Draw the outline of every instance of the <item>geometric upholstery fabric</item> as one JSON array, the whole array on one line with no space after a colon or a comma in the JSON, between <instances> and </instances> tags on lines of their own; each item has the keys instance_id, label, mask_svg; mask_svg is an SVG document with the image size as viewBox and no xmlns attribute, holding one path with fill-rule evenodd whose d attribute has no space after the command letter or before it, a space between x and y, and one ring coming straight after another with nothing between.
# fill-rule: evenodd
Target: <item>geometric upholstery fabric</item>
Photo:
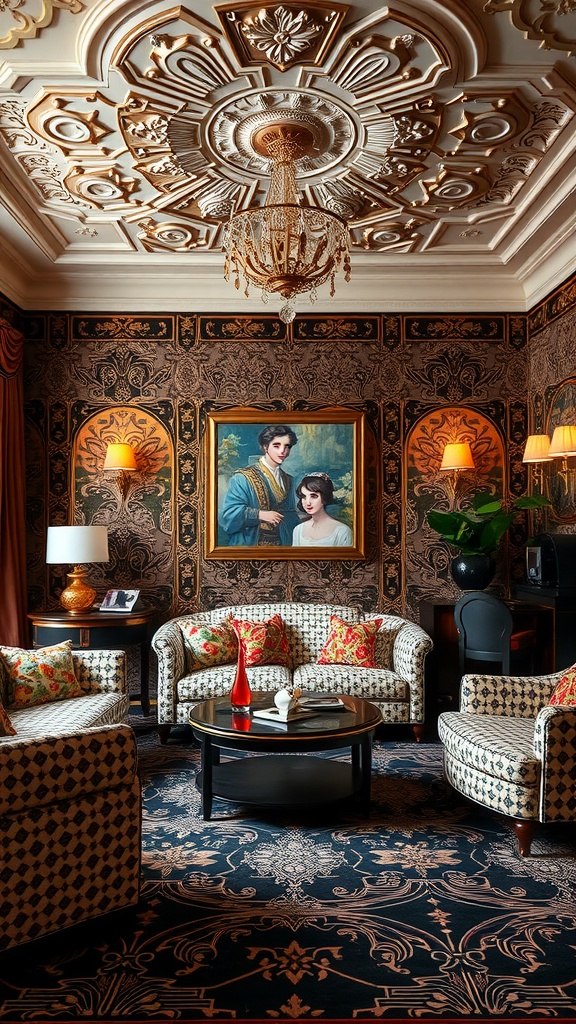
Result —
<instances>
[{"instance_id":1,"label":"geometric upholstery fabric","mask_svg":"<svg viewBox=\"0 0 576 1024\"><path fill-rule=\"evenodd\" d=\"M0 949L19 944L122 907L137 903L139 894L141 833L141 799L139 778L132 773L117 787L92 792L83 797L8 816L1 821L3 838L2 878L3 925L0 935Z\"/></svg>"},{"instance_id":2,"label":"geometric upholstery fabric","mask_svg":"<svg viewBox=\"0 0 576 1024\"><path fill-rule=\"evenodd\" d=\"M443 746L445 773L452 786L463 795L497 812L511 816L518 822L560 822L576 820L576 708L572 706L552 706L549 701L554 688L564 673L560 671L546 676L499 676L466 674L462 677L460 691L461 711L443 712L438 718L438 733ZM524 844L521 839L521 852L529 851L530 838Z\"/></svg>"},{"instance_id":3,"label":"geometric upholstery fabric","mask_svg":"<svg viewBox=\"0 0 576 1024\"><path fill-rule=\"evenodd\" d=\"M64 701L21 709L11 708L11 718L17 731L18 739L29 739L45 735L49 736L80 731L93 726L113 724L126 719L130 708L129 694L107 693L96 693L75 698L69 701ZM0 754L2 753L5 740L0 740Z\"/></svg>"},{"instance_id":4,"label":"geometric upholstery fabric","mask_svg":"<svg viewBox=\"0 0 576 1024\"><path fill-rule=\"evenodd\" d=\"M125 651L73 651L76 675L81 681L83 696L13 710L18 730L17 735L0 737L0 831L2 835L0 877L3 918L0 933L0 949L14 945L137 901L139 893L141 805L134 730L123 722L129 709ZM10 683L5 672L0 685L4 691Z\"/></svg>"},{"instance_id":5,"label":"geometric upholstery fabric","mask_svg":"<svg viewBox=\"0 0 576 1024\"><path fill-rule=\"evenodd\" d=\"M363 614L357 607L294 601L232 606L187 615L170 620L158 629L152 639L152 646L158 657L158 724L188 723L190 710L202 699L230 694L235 669L234 665L213 666L189 672L182 629L194 624L220 624L225 617L261 622L278 615L282 619L291 654L293 669L277 665L249 667L247 671L252 690L273 692L282 687L292 685L314 692L341 693L367 698L379 708L385 722L411 724L419 728L424 722L424 665L426 656L432 648L432 640L419 625L396 615ZM384 642L375 644L375 669L367 669L344 665L317 665L318 658L329 634L333 615L351 624L380 620L379 632L386 634Z\"/></svg>"},{"instance_id":6,"label":"geometric upholstery fabric","mask_svg":"<svg viewBox=\"0 0 576 1024\"><path fill-rule=\"evenodd\" d=\"M0 816L13 814L65 800L73 800L88 793L121 785L126 777L132 777L136 772L135 750L129 730L96 726L75 734L22 742L20 737L11 744L4 744L2 748L2 785L0 789Z\"/></svg>"},{"instance_id":7,"label":"geometric upholstery fabric","mask_svg":"<svg viewBox=\"0 0 576 1024\"><path fill-rule=\"evenodd\" d=\"M451 755L468 763L473 767L497 779L532 787L539 786L541 766L534 753L534 720L516 719L504 716L478 715L460 712L446 712L443 716L441 726L441 740Z\"/></svg>"}]
</instances>

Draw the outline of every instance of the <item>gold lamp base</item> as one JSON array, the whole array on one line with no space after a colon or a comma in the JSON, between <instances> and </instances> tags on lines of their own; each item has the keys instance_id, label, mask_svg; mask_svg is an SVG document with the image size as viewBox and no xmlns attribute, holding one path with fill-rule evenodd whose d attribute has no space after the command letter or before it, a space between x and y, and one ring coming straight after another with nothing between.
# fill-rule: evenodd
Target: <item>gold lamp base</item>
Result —
<instances>
[{"instance_id":1,"label":"gold lamp base","mask_svg":"<svg viewBox=\"0 0 576 1024\"><path fill-rule=\"evenodd\" d=\"M87 574L85 569L80 566L76 566L73 571L67 574L69 584L62 592L60 596L60 603L64 610L72 614L79 614L85 612L91 608L96 598L96 592L88 583L86 578Z\"/></svg>"}]
</instances>

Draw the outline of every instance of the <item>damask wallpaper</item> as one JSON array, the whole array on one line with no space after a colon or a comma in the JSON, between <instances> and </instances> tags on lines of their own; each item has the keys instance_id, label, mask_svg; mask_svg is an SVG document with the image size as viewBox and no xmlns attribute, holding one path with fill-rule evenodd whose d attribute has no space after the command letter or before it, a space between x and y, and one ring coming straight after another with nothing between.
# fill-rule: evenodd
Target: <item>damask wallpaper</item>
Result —
<instances>
[{"instance_id":1,"label":"damask wallpaper","mask_svg":"<svg viewBox=\"0 0 576 1024\"><path fill-rule=\"evenodd\" d=\"M29 608L54 607L64 581L45 566L46 526L74 522L107 522L112 559L95 578L102 593L111 585L140 589L145 602L169 615L191 609L255 600L326 600L418 616L418 601L426 596L454 597L447 550L425 526L425 509L450 499L438 467L444 441L465 426L486 453L466 486L489 479L491 488L506 498L524 492L529 482L521 458L526 435L544 424L549 393L575 372L576 288L573 280L529 315L436 316L414 315L349 316L301 315L289 326L270 316L21 314L4 302L0 315L17 322L26 337L25 395L28 466ZM205 507L205 426L208 412L235 407L297 411L342 405L365 414L366 518L367 555L365 560L209 560L204 557ZM125 500L102 467L106 439L122 439L127 428L136 446L138 467ZM523 575L523 546L531 524L521 521L513 529L509 548L503 551L495 586L504 592Z\"/></svg>"}]
</instances>

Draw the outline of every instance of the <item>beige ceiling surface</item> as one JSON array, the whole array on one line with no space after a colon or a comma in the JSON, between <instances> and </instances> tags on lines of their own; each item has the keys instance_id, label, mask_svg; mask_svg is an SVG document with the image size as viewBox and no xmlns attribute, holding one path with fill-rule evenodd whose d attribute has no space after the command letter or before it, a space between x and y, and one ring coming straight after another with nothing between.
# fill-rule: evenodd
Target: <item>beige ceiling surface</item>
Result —
<instances>
[{"instance_id":1,"label":"beige ceiling surface","mask_svg":"<svg viewBox=\"0 0 576 1024\"><path fill-rule=\"evenodd\" d=\"M527 310L576 269L576 0L398 0L394 3L243 3L170 5L137 0L8 0L0 5L0 289L24 308L145 311L261 311L263 303L256 287L246 296L223 277L222 229L232 212L264 202L269 181L269 163L251 147L254 133L278 119L305 126L314 136L314 152L298 161L298 182L304 202L325 207L348 221L352 270L349 284L338 274L334 299L321 287L315 309L319 312Z\"/></svg>"}]
</instances>

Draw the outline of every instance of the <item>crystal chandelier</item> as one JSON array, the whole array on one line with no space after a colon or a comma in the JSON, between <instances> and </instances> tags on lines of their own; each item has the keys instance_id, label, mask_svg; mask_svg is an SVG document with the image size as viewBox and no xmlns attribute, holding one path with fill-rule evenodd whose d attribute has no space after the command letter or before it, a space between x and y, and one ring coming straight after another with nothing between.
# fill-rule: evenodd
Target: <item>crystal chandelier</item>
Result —
<instances>
[{"instance_id":1,"label":"crystal chandelier","mask_svg":"<svg viewBox=\"0 0 576 1024\"><path fill-rule=\"evenodd\" d=\"M310 300L315 301L317 287L330 279L330 295L334 296L334 277L342 266L346 282L350 280L350 259L348 247L348 228L345 220L337 215L317 207L300 205L296 181L296 161L312 151L314 143L313 135L307 128L286 123L278 123L259 128L252 137L252 144L257 153L268 158L272 165L269 191L264 206L234 213L225 228L223 245L226 255L224 273L226 281L232 272L236 288L240 288L240 276L244 279L246 297L251 283L261 288L263 301L267 301L270 294L278 293L287 300L279 312L280 319L288 324L295 318L294 296L310 292Z\"/></svg>"}]
</instances>

